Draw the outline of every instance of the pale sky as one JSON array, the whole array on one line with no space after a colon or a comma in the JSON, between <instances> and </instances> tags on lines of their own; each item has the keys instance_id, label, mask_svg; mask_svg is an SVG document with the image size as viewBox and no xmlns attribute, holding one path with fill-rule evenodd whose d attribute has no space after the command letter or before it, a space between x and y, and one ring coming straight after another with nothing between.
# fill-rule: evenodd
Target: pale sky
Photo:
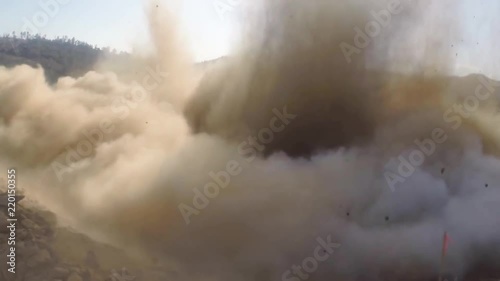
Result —
<instances>
[{"instance_id":1,"label":"pale sky","mask_svg":"<svg viewBox=\"0 0 500 281\"><path fill-rule=\"evenodd\" d=\"M476 68L491 77L498 79L500 78L500 0L457 0L457 2L463 2L463 16L465 19L464 34L463 42L459 42L460 44L458 64L464 67L472 70Z\"/></svg>"},{"instance_id":2,"label":"pale sky","mask_svg":"<svg viewBox=\"0 0 500 281\"><path fill-rule=\"evenodd\" d=\"M53 37L66 35L101 47L106 46L120 50L130 51L134 44L145 44L148 40L146 19L143 0L0 0L0 33L20 32L26 30L25 19L29 19L34 23L37 13L43 10L41 3L67 3L58 5L58 11L49 17L48 21L44 23L42 18L38 27L39 33L45 34L49 37ZM241 8L238 4L242 0L184 0L181 5L179 15L186 40L190 43L193 52L197 60L208 60L227 54L231 47L238 29L238 13ZM480 69L491 76L499 77L500 61L500 17L500 0L456 0L457 5L462 4L460 17L465 19L464 42L457 42L457 51L459 55L457 61L458 73L466 72ZM217 5L229 8L223 15L217 11ZM155 0L161 5L170 5L171 0Z\"/></svg>"},{"instance_id":3,"label":"pale sky","mask_svg":"<svg viewBox=\"0 0 500 281\"><path fill-rule=\"evenodd\" d=\"M57 8L50 8L49 11L58 11L48 16L48 21L44 21L43 16L37 20L37 15L44 11L42 3L54 3L55 0L0 0L0 34L15 32L19 33L28 29L25 18L34 23L40 23L35 26L41 34L45 34L50 38L66 35L101 47L106 46L119 50L130 51L134 44L142 44L148 41L147 21L145 11L145 1L139 0L56 0L60 2ZM184 0L179 10L183 33L190 44L197 59L202 60L220 57L228 52L237 27L235 17L238 11L238 5L234 5L223 14L217 11L216 1L208 0ZM156 0L161 5L170 7L171 3L167 0Z\"/></svg>"}]
</instances>

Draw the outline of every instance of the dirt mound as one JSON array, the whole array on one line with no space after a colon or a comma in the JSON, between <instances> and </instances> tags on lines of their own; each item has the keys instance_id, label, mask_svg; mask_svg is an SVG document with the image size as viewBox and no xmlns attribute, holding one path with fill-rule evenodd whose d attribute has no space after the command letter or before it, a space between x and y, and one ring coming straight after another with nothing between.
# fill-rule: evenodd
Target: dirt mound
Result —
<instances>
[{"instance_id":1,"label":"dirt mound","mask_svg":"<svg viewBox=\"0 0 500 281\"><path fill-rule=\"evenodd\" d=\"M33 206L25 206L22 201L16 204L16 218L15 243L7 247L10 234L7 219L7 207L3 203L7 202L7 194L0 194L1 205L0 216L0 263L3 265L7 264L7 255L9 255L10 247L15 247L15 273L8 272L6 266L2 266L0 270L0 280L45 281L121 281L146 280L150 281L171 279L173 273L149 260L145 260L134 256L110 245L93 240L87 236L76 232L68 228L58 225L54 214ZM16 200L20 201L19 195Z\"/></svg>"}]
</instances>

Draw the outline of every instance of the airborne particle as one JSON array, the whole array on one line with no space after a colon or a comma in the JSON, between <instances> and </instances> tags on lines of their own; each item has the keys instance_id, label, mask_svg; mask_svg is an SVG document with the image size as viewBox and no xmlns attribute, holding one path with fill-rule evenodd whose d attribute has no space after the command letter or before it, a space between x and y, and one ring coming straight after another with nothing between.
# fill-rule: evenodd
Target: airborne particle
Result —
<instances>
[{"instance_id":1,"label":"airborne particle","mask_svg":"<svg viewBox=\"0 0 500 281\"><path fill-rule=\"evenodd\" d=\"M389 221L389 217L387 215L385 218L385 221Z\"/></svg>"},{"instance_id":2,"label":"airborne particle","mask_svg":"<svg viewBox=\"0 0 500 281\"><path fill-rule=\"evenodd\" d=\"M441 170L441 174L444 174L445 170L445 168L442 168Z\"/></svg>"}]
</instances>

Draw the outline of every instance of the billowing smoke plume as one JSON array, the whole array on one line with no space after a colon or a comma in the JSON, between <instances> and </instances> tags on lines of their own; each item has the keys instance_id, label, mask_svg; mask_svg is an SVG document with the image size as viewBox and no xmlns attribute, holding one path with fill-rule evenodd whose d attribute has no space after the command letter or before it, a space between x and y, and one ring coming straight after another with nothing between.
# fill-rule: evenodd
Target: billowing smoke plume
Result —
<instances>
[{"instance_id":1,"label":"billowing smoke plume","mask_svg":"<svg viewBox=\"0 0 500 281\"><path fill-rule=\"evenodd\" d=\"M252 21L236 51L199 79L171 20L156 9L150 16L156 54L136 65L137 75L125 78L115 73L91 72L80 78L61 78L55 86L46 84L42 70L21 66L10 69L0 68L0 167L17 167L20 184L30 196L59 214L62 221L95 236L167 262L182 280L382 280L436 277L439 272L443 234L446 230L450 238L444 271L461 276L500 268L500 175L500 135L495 125L500 121L496 111L499 84L480 75L452 79L449 73L453 59L447 44L460 30L449 5L421 1L326 1L275 0L251 5ZM438 22L433 21L437 12L444 13Z\"/></svg>"}]
</instances>

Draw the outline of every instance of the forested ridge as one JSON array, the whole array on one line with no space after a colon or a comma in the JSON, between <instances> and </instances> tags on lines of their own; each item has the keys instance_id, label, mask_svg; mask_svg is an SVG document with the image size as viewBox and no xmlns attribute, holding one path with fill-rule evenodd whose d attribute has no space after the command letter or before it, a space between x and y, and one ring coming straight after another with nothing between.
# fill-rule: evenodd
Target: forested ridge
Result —
<instances>
[{"instance_id":1,"label":"forested ridge","mask_svg":"<svg viewBox=\"0 0 500 281\"><path fill-rule=\"evenodd\" d=\"M128 53L118 53L114 50L107 48L100 48L67 36L50 39L43 35L37 34L33 35L28 32L23 32L20 34L13 33L0 36L0 65L9 67L21 64L27 64L35 67L39 64L43 67L48 81L54 83L59 77L66 76L79 76L92 69L97 62L102 58L108 56L128 56Z\"/></svg>"}]
</instances>

